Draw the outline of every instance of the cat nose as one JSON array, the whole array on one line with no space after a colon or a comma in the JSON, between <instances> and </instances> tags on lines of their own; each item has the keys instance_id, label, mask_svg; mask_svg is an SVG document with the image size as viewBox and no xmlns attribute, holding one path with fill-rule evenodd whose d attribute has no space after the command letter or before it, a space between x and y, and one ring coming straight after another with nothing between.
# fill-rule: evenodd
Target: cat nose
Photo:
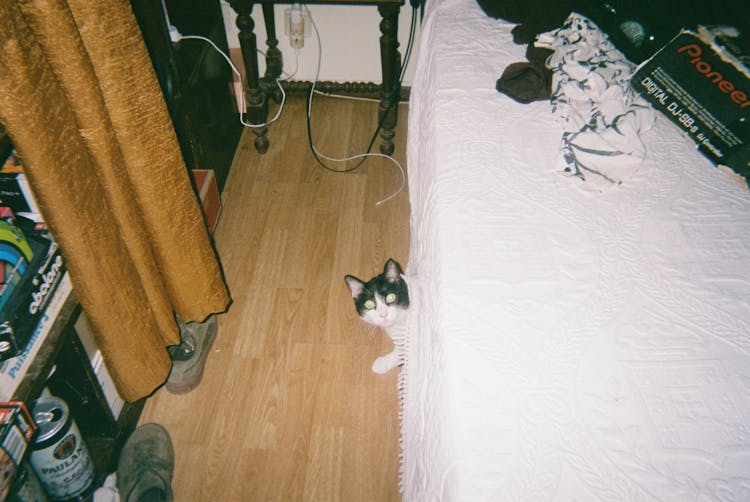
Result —
<instances>
[{"instance_id":1,"label":"cat nose","mask_svg":"<svg viewBox=\"0 0 750 502\"><path fill-rule=\"evenodd\" d=\"M387 310L384 310L379 312L380 317L384 319L386 318L388 314Z\"/></svg>"}]
</instances>

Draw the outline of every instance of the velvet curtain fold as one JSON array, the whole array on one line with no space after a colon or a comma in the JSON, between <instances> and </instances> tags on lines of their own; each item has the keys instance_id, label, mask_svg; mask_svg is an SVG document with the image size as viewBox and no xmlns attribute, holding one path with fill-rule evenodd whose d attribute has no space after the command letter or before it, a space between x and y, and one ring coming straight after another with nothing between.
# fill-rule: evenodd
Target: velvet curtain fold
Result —
<instances>
[{"instance_id":1,"label":"velvet curtain fold","mask_svg":"<svg viewBox=\"0 0 750 502\"><path fill-rule=\"evenodd\" d=\"M125 0L0 0L0 117L16 146L39 206L66 259L75 292L91 323L99 346L122 397L130 402L147 395L165 381L171 365L165 346L180 343L174 312L184 321L200 321L227 308L230 299L170 118L142 37L129 3Z\"/></svg>"}]
</instances>

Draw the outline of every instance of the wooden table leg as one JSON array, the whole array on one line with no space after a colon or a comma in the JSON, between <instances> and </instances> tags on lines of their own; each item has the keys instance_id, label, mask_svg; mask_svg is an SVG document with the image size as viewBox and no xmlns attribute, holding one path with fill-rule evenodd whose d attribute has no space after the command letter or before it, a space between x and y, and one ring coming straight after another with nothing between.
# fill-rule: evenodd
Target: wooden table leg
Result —
<instances>
[{"instance_id":1,"label":"wooden table leg","mask_svg":"<svg viewBox=\"0 0 750 502\"><path fill-rule=\"evenodd\" d=\"M390 156L394 150L393 138L395 134L394 130L397 123L397 110L400 91L399 87L400 65L400 56L398 50L399 45L397 35L400 6L392 4L378 4L378 10L382 18L380 25L381 36L380 41L381 62L382 72L381 100L379 106L379 118L381 125L381 139L380 152Z\"/></svg>"},{"instance_id":2,"label":"wooden table leg","mask_svg":"<svg viewBox=\"0 0 750 502\"><path fill-rule=\"evenodd\" d=\"M274 81L272 86L276 87L275 79L280 78L283 68L283 58L282 53L278 48L279 42L276 35L275 28L275 19L274 4L263 2L262 7L265 27L267 35L266 68L265 77Z\"/></svg>"},{"instance_id":3,"label":"wooden table leg","mask_svg":"<svg viewBox=\"0 0 750 502\"><path fill-rule=\"evenodd\" d=\"M254 22L251 16L253 4L253 0L229 0L230 5L237 14L236 24L239 29L238 37L246 73L246 121L252 124L265 124L268 113L268 104L266 95L261 88L258 65L256 37L254 33ZM267 127L265 126L253 127L253 131L256 136L254 143L257 151L262 154L268 150L269 142L266 136Z\"/></svg>"}]
</instances>

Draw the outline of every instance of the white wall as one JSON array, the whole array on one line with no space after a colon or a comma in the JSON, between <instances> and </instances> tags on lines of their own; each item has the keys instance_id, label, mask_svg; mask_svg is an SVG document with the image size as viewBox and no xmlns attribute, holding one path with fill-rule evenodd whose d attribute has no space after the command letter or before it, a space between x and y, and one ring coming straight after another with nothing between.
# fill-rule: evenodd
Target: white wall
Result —
<instances>
[{"instance_id":1,"label":"white wall","mask_svg":"<svg viewBox=\"0 0 750 502\"><path fill-rule=\"evenodd\" d=\"M341 82L382 82L379 41L381 17L375 6L351 6L309 5L309 9L320 34L322 49L321 67L319 79ZM315 78L318 59L318 46L313 29L299 53L299 67L293 79L311 81ZM283 56L285 73L293 73L295 66L295 52L290 45L284 29L284 11L290 5L275 5L276 33ZM221 0L222 9L230 48L239 47L236 15L226 0ZM412 10L407 1L400 14L398 39L401 53L404 58L407 45ZM266 32L260 5L255 5L253 12L258 48L265 52ZM417 25L411 59L404 80L405 87L411 85L418 50L419 26L417 13ZM261 76L265 70L264 59L259 55Z\"/></svg>"}]
</instances>

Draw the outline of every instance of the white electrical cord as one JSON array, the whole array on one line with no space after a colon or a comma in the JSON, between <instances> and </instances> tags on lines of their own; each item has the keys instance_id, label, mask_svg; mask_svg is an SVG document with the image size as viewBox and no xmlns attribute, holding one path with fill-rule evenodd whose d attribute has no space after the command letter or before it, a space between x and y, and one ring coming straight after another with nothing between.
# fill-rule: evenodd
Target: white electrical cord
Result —
<instances>
[{"instance_id":1,"label":"white electrical cord","mask_svg":"<svg viewBox=\"0 0 750 502\"><path fill-rule=\"evenodd\" d=\"M277 120L280 116L286 100L286 94L279 78L274 79L282 95L282 100L275 116L270 120L261 124L252 124L244 121L245 110L244 85L243 77L229 57L209 38L198 35L181 35L177 29L169 21L167 17L171 41L175 43L187 39L201 40L208 43L223 57L239 80L241 88L240 96L240 121L244 126L252 128L266 127ZM404 189L406 182L405 170L399 162L391 156L379 153L364 153L342 158L334 158L319 152L311 140L310 145L316 154L320 157L333 162L346 162L371 157L380 157L392 161L398 168L401 174L401 185L394 193L376 203L377 207L396 197ZM306 4L302 4L309 17L316 36L318 48L318 58L315 79L312 84L311 92L308 99L307 113L308 121L311 116L312 101L313 93L333 97L369 101L377 101L364 98L350 97L324 93L315 89L319 78L322 56L322 44L318 30L311 13ZM299 68L299 49L295 49L296 57L296 65L295 70L291 75L287 75L287 79L291 79L297 72ZM165 16L168 16L163 0L162 0ZM257 51L263 55L262 50Z\"/></svg>"},{"instance_id":2,"label":"white electrical cord","mask_svg":"<svg viewBox=\"0 0 750 502\"><path fill-rule=\"evenodd\" d=\"M343 158L335 158L325 155L318 151L311 139L310 144L315 153L320 157L333 162L345 162L370 157L378 157L385 158L393 162L398 168L401 174L402 181L400 187L392 194L376 203L377 206L381 205L396 197L404 189L406 182L406 176L405 171L401 164L393 157L385 154L377 153L367 153L359 154ZM311 116L312 98L315 91L315 87L319 79L322 56L322 45L320 36L314 19L306 4L302 4L310 19L317 40L318 50L318 57L315 78L312 84L312 88L308 98L307 115L309 120Z\"/></svg>"},{"instance_id":3,"label":"white electrical cord","mask_svg":"<svg viewBox=\"0 0 750 502\"><path fill-rule=\"evenodd\" d=\"M226 61L240 81L241 90L239 94L240 100L240 121L244 126L252 128L258 128L267 126L276 121L280 116L284 106L286 98L286 94L278 78L276 79L276 83L282 95L282 100L275 116L270 120L261 124L257 124L249 123L244 120L245 110L246 105L244 97L244 82L241 74L228 56L209 38L197 35L180 35L175 28L174 32L170 26L170 34L173 42L177 42L181 40L190 39L201 40L206 42L213 46Z\"/></svg>"},{"instance_id":4,"label":"white electrical cord","mask_svg":"<svg viewBox=\"0 0 750 502\"><path fill-rule=\"evenodd\" d=\"M355 96L350 96L334 93L322 91L315 89L314 93L321 96L339 99L377 103L381 101L375 98L371 98ZM408 101L399 101L398 105L408 105Z\"/></svg>"}]
</instances>

